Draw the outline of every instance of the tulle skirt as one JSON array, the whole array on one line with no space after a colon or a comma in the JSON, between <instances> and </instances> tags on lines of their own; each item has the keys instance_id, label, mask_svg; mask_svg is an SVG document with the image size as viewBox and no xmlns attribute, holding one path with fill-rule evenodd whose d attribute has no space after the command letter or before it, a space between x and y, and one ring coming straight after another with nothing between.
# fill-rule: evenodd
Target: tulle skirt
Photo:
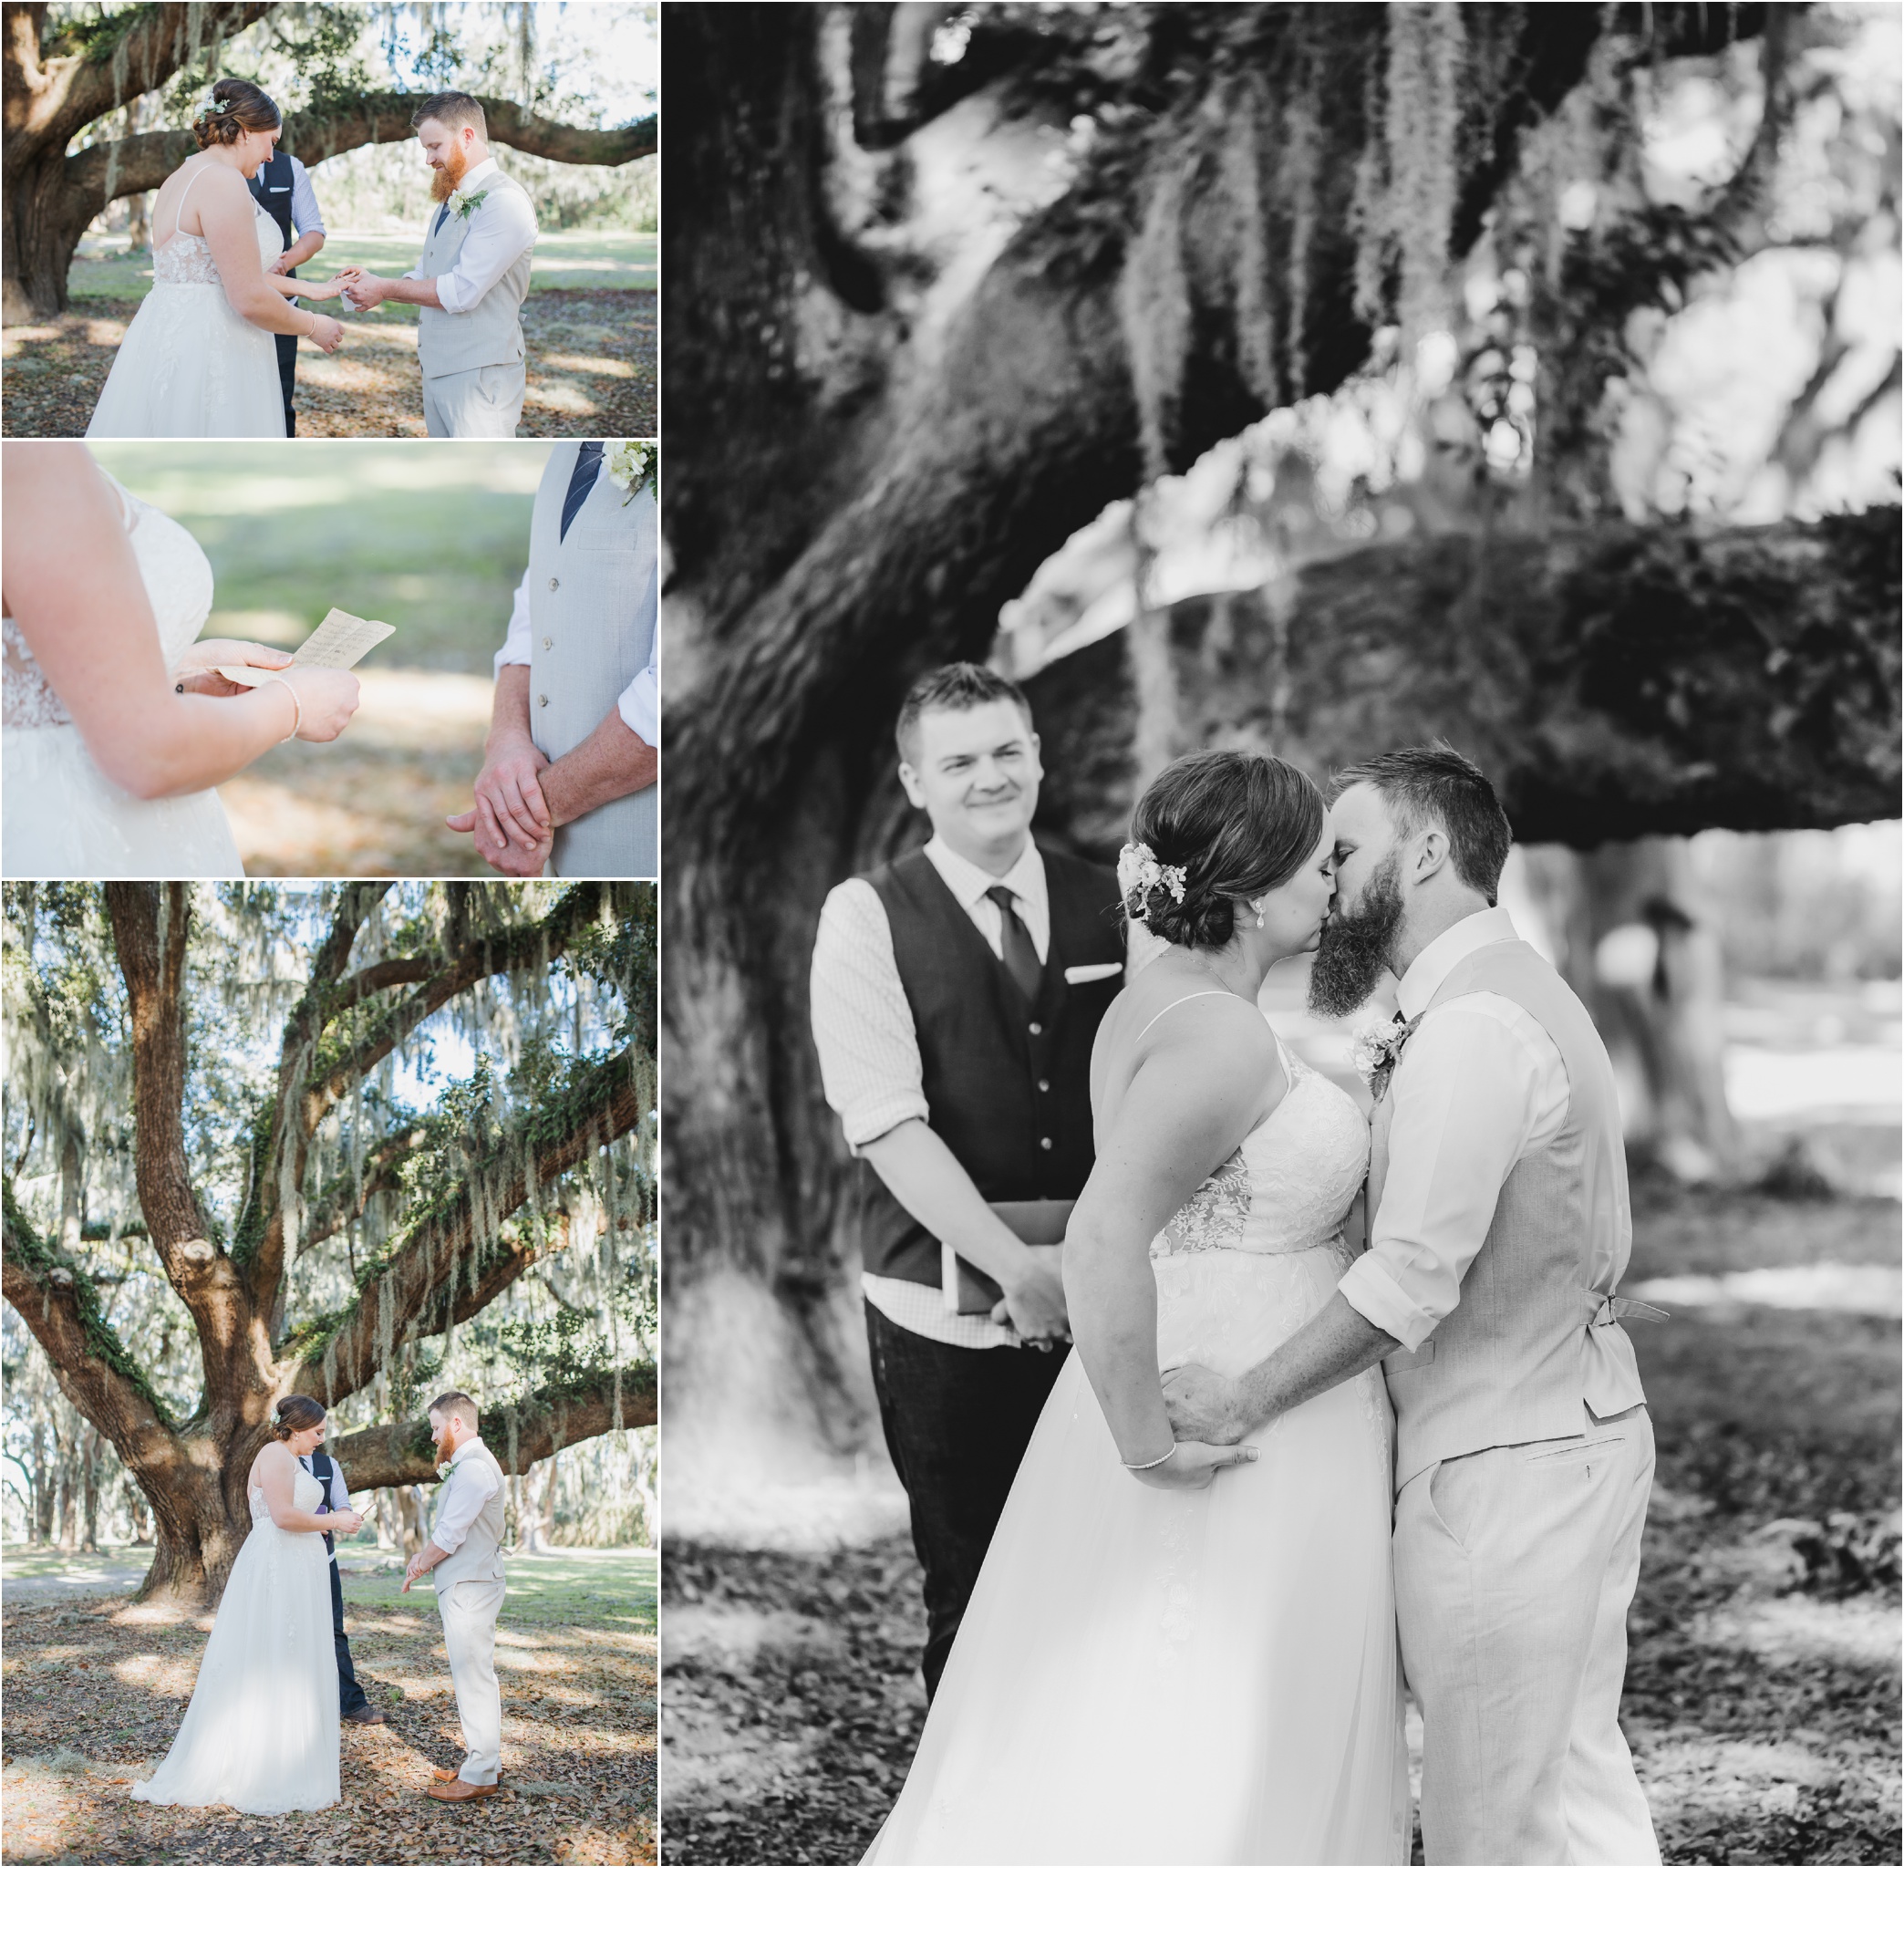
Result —
<instances>
[{"instance_id":1,"label":"tulle skirt","mask_svg":"<svg viewBox=\"0 0 1904 1959\"><path fill-rule=\"evenodd\" d=\"M1379 1864L1408 1861L1410 1806L1391 1566L1390 1415L1379 1372L1343 1384L1279 1418L1253 1438L1261 1457L1195 1493L1150 1489L1127 1474L1075 1353L1046 1404L963 1621L905 1789L867 1856L866 1862L1084 1864ZM1324 1304L1348 1259L1340 1241L1286 1255L1200 1252L1158 1260L1160 1360L1240 1372L1270 1352Z\"/></svg>"},{"instance_id":2,"label":"tulle skirt","mask_svg":"<svg viewBox=\"0 0 1904 1959\"><path fill-rule=\"evenodd\" d=\"M143 800L118 787L96 765L77 726L63 724L47 728L5 730L0 753L0 853L8 877L243 877L244 868L222 805L214 790Z\"/></svg>"},{"instance_id":3,"label":"tulle skirt","mask_svg":"<svg viewBox=\"0 0 1904 1959\"><path fill-rule=\"evenodd\" d=\"M154 285L129 325L88 427L87 437L285 437L287 433L274 335L245 319L231 305L221 283L166 282Z\"/></svg>"},{"instance_id":4,"label":"tulle skirt","mask_svg":"<svg viewBox=\"0 0 1904 1959\"><path fill-rule=\"evenodd\" d=\"M285 1533L265 1518L255 1521L236 1560L202 1659L186 1717L168 1756L150 1780L133 1787L132 1799L165 1806L201 1807L222 1804L254 1815L322 1809L340 1799L339 1691L332 1629L327 1559L320 1533Z\"/></svg>"}]
</instances>

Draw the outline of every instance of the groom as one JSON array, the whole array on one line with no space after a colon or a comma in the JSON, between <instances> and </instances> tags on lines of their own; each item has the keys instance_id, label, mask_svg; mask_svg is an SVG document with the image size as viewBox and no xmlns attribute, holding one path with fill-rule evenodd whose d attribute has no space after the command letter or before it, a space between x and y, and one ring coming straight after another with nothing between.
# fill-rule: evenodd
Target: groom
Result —
<instances>
[{"instance_id":1,"label":"groom","mask_svg":"<svg viewBox=\"0 0 1904 1959\"><path fill-rule=\"evenodd\" d=\"M1660 1316L1616 1292L1630 1250L1630 1214L1617 1093L1607 1053L1584 1008L1550 965L1516 935L1495 898L1511 833L1491 784L1452 749L1389 753L1345 771L1335 782L1337 897L1311 978L1311 1007L1340 1017L1364 1002L1384 967L1398 978L1400 1010L1374 1073L1368 1246L1319 1315L1240 1380L1189 1366L1165 1375L1165 1396L1178 1436L1227 1442L1381 1361L1397 1420L1393 1561L1402 1659L1425 1725L1421 1824L1430 1864L1656 1864L1661 1858L1618 1715L1655 1446L1633 1349L1619 1319Z\"/></svg>"},{"instance_id":2,"label":"groom","mask_svg":"<svg viewBox=\"0 0 1904 1959\"><path fill-rule=\"evenodd\" d=\"M440 1477L449 1468L430 1542L409 1561L403 1591L422 1576L432 1571L466 1754L459 1770L435 1769L429 1798L448 1803L477 1799L495 1795L500 1783L501 1701L494 1666L494 1628L506 1589L502 1548L505 1524L505 1483L500 1467L479 1437L479 1407L470 1396L452 1390L429 1404L429 1417Z\"/></svg>"},{"instance_id":3,"label":"groom","mask_svg":"<svg viewBox=\"0 0 1904 1959\"><path fill-rule=\"evenodd\" d=\"M960 663L928 673L906 694L896 725L901 784L933 828L926 845L833 889L822 912L812 967L812 1024L827 1101L841 1117L849 1149L862 1159L862 1266L870 1358L885 1441L909 1502L914 1543L924 1571L928 1627L921 1670L934 1694L1017 1470L1067 1353L1069 1335L1058 1243L1027 1243L993 1206L1076 1198L1094 1163L1087 1073L1097 1026L1123 984L1123 951L1116 882L1109 871L1035 845L1030 833L1042 772L1028 702L1017 686L984 668ZM974 1312L946 1293L943 1243L993 1281Z\"/></svg>"},{"instance_id":4,"label":"groom","mask_svg":"<svg viewBox=\"0 0 1904 1959\"><path fill-rule=\"evenodd\" d=\"M504 875L625 878L654 877L657 868L658 696L655 658L658 617L656 503L647 488L632 497L605 465L604 441L554 443L533 511L527 569L517 589L505 645L497 652L492 726L471 810L445 819L450 828L470 835L485 861Z\"/></svg>"},{"instance_id":5,"label":"groom","mask_svg":"<svg viewBox=\"0 0 1904 1959\"><path fill-rule=\"evenodd\" d=\"M427 97L411 119L432 172L432 199L439 204L419 260L408 276L393 280L361 272L346 289L355 306L365 311L390 299L416 304L426 426L431 437L513 437L525 391L525 348L519 315L528 286L537 224L530 195L489 156L484 109L475 98L459 90Z\"/></svg>"}]
</instances>

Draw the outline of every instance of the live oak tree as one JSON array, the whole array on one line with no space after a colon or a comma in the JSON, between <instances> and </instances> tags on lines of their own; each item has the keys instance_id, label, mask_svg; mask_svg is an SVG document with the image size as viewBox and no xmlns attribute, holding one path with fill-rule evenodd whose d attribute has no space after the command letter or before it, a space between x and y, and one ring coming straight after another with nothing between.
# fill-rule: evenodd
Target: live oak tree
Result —
<instances>
[{"instance_id":1,"label":"live oak tree","mask_svg":"<svg viewBox=\"0 0 1904 1959\"><path fill-rule=\"evenodd\" d=\"M1608 405L1630 364L1629 322L1680 307L1699 281L1765 242L1765 195L1791 114L1800 9L1775 6L1033 5L684 8L669 21L667 257L670 753L667 805L667 1352L672 1446L770 1432L836 1446L864 1417L843 1287L852 1189L804 1026L812 937L824 890L915 833L892 776L891 722L905 686L929 665L988 656L1003 606L1082 524L1277 409L1337 389L1454 318L1463 267L1483 242L1516 276L1497 332L1535 362L1532 471L1512 493L1477 479L1450 525L1294 568L1270 593L1185 601L1047 668L1030 685L1047 760L1041 820L1054 838L1102 854L1162 757L1202 742L1271 746L1315 772L1431 730L1460 743L1496 776L1521 838L1586 844L1650 833L1837 824L1897 813L1898 511L1745 530L1627 520L1609 488ZM1639 160L1650 71L1740 44L1759 117L1729 179L1689 204L1649 202ZM1579 182L1597 193L1585 224L1566 214Z\"/></svg>"},{"instance_id":2,"label":"live oak tree","mask_svg":"<svg viewBox=\"0 0 1904 1959\"><path fill-rule=\"evenodd\" d=\"M47 1358L65 1398L118 1454L152 1516L158 1548L144 1594L215 1601L250 1526L245 1478L282 1394L308 1393L330 1407L381 1400L388 1418L331 1438L353 1491L376 1491L434 1477L424 1400L429 1384L464 1384L477 1349L502 1357L513 1395L484 1406L484 1438L512 1474L587 1438L654 1424L656 1377L641 1320L651 1325L656 969L652 885L403 886L365 881L302 893L262 886L7 886L5 1298ZM531 1290L557 1307L528 1311Z\"/></svg>"},{"instance_id":3,"label":"live oak tree","mask_svg":"<svg viewBox=\"0 0 1904 1959\"><path fill-rule=\"evenodd\" d=\"M81 234L109 202L156 188L197 146L188 126L100 140L68 155L76 138L132 100L184 76L216 76L227 44L266 16L293 11L254 0L192 0L192 4L126 5L93 16L9 0L0 10L0 66L5 67L4 233L0 233L0 308L8 323L59 313L67 305L68 267ZM378 88L347 55L363 23L363 8L295 9L316 18L303 45L292 36L285 50L301 64L296 108L285 118L284 149L309 164L369 144L414 140L410 119L425 94ZM614 166L656 153L657 119L649 115L621 128L586 129L550 119L522 101L479 90L492 140L553 161Z\"/></svg>"}]
</instances>

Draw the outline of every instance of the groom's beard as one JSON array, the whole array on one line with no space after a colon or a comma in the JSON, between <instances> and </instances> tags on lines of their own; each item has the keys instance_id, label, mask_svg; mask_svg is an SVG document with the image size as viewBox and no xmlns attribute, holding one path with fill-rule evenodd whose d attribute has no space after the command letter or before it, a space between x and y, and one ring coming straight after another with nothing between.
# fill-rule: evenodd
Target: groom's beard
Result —
<instances>
[{"instance_id":1,"label":"groom's beard","mask_svg":"<svg viewBox=\"0 0 1904 1959\"><path fill-rule=\"evenodd\" d=\"M453 1434L446 1429L439 1438L436 1446L435 1463L440 1466L450 1461L453 1456L458 1446Z\"/></svg>"},{"instance_id":2,"label":"groom's beard","mask_svg":"<svg viewBox=\"0 0 1904 1959\"><path fill-rule=\"evenodd\" d=\"M453 153L447 164L432 165L431 199L433 203L441 203L450 196L471 167L466 152Z\"/></svg>"},{"instance_id":3,"label":"groom's beard","mask_svg":"<svg viewBox=\"0 0 1904 1959\"><path fill-rule=\"evenodd\" d=\"M1333 912L1325 925L1311 971L1308 999L1310 1011L1325 1018L1340 1019L1353 1012L1368 1000L1387 968L1402 917L1404 903L1397 863L1392 855L1372 875L1355 912Z\"/></svg>"}]
</instances>

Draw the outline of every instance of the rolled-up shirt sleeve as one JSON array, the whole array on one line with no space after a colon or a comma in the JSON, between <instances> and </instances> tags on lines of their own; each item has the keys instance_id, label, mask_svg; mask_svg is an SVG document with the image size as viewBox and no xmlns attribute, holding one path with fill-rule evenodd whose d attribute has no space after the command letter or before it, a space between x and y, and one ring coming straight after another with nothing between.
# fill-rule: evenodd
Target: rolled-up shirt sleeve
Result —
<instances>
[{"instance_id":1,"label":"rolled-up shirt sleeve","mask_svg":"<svg viewBox=\"0 0 1904 1959\"><path fill-rule=\"evenodd\" d=\"M862 879L850 879L830 893L821 916L811 972L812 1022L826 1100L841 1119L845 1139L854 1154L908 1119L930 1120L916 1032L894 956L889 921L877 893Z\"/></svg>"},{"instance_id":2,"label":"rolled-up shirt sleeve","mask_svg":"<svg viewBox=\"0 0 1904 1959\"><path fill-rule=\"evenodd\" d=\"M657 617L655 638L647 666L636 675L619 697L617 704L624 724L649 747L659 749L658 664L659 622Z\"/></svg>"},{"instance_id":3,"label":"rolled-up shirt sleeve","mask_svg":"<svg viewBox=\"0 0 1904 1959\"><path fill-rule=\"evenodd\" d=\"M525 195L507 185L496 184L470 217L468 233L453 264L436 275L436 295L441 309L452 314L465 313L475 307L512 264L534 244L539 233L533 208Z\"/></svg>"},{"instance_id":4,"label":"rolled-up shirt sleeve","mask_svg":"<svg viewBox=\"0 0 1904 1959\"><path fill-rule=\"evenodd\" d=\"M1366 1251L1345 1273L1338 1288L1352 1308L1412 1353L1459 1302L1461 1284L1491 1226L1502 1185L1543 1121L1547 1072L1543 1055L1527 1030L1495 1011L1487 997L1467 996L1448 1001L1423 1020L1395 1068L1389 1091L1393 1102L1386 1178Z\"/></svg>"},{"instance_id":5,"label":"rolled-up shirt sleeve","mask_svg":"<svg viewBox=\"0 0 1904 1959\"><path fill-rule=\"evenodd\" d=\"M529 586L529 574L526 568L515 591L504 643L496 652L493 661L494 672L499 675L505 665L530 665L532 660Z\"/></svg>"},{"instance_id":6,"label":"rolled-up shirt sleeve","mask_svg":"<svg viewBox=\"0 0 1904 1959\"><path fill-rule=\"evenodd\" d=\"M453 1554L460 1546L495 1486L490 1466L479 1456L457 1467L443 1492L431 1540L447 1554Z\"/></svg>"}]
</instances>

